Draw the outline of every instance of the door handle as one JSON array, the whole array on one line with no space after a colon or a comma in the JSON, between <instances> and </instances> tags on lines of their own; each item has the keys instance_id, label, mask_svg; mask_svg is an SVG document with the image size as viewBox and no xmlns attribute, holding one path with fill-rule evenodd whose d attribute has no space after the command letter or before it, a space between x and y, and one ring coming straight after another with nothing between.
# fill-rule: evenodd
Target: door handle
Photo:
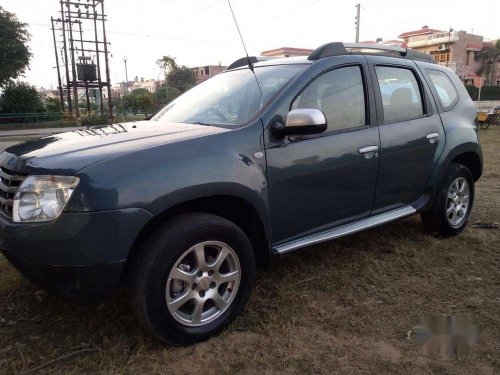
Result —
<instances>
[{"instance_id":1,"label":"door handle","mask_svg":"<svg viewBox=\"0 0 500 375\"><path fill-rule=\"evenodd\" d=\"M434 132L426 135L427 140L432 144L436 142L438 142L437 141L439 137L439 133Z\"/></svg>"},{"instance_id":2,"label":"door handle","mask_svg":"<svg viewBox=\"0 0 500 375\"><path fill-rule=\"evenodd\" d=\"M366 146L359 149L358 152L368 159L371 159L373 156L378 157L378 146L374 145L369 145L371 146Z\"/></svg>"}]
</instances>

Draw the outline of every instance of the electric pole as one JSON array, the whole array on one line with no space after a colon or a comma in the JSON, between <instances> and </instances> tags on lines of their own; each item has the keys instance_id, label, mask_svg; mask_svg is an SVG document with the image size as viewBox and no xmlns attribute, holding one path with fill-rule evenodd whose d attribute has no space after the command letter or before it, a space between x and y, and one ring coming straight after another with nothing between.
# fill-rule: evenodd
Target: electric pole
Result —
<instances>
[{"instance_id":1,"label":"electric pole","mask_svg":"<svg viewBox=\"0 0 500 375\"><path fill-rule=\"evenodd\" d=\"M58 79L59 92L60 96L60 100L61 108L63 113L65 112L65 108L63 91L63 87L61 78L59 61L57 47L56 37L54 23L54 19L55 18L51 17L51 23L53 34L54 49L55 51L56 64Z\"/></svg>"},{"instance_id":2,"label":"electric pole","mask_svg":"<svg viewBox=\"0 0 500 375\"><path fill-rule=\"evenodd\" d=\"M104 13L104 0L59 0L60 6L60 18L51 17L55 52L57 52L61 43L63 51L62 58L64 69L59 65L58 76L59 87L66 91L69 111L76 119L80 125L79 91L85 88L85 95L87 102L87 112L90 113L90 90L99 90L101 114L104 114L102 90L107 87L107 93L109 117L110 124L113 116L111 85L109 63L109 55L105 24L108 16ZM94 39L86 37L84 30L89 30L93 31ZM94 26L93 30L83 27L92 22ZM64 70L66 74L64 85L61 74ZM105 64L105 77L102 73L103 60ZM60 94L61 110L65 106ZM56 53L56 66L59 62L59 57ZM94 65L94 58L98 60ZM102 20L102 28L99 26Z\"/></svg>"},{"instance_id":3,"label":"electric pole","mask_svg":"<svg viewBox=\"0 0 500 375\"><path fill-rule=\"evenodd\" d=\"M357 13L357 14L355 18L356 32L356 37L355 42L358 43L359 43L359 39L360 23L360 8L361 6L359 2L357 5L356 3Z\"/></svg>"}]
</instances>

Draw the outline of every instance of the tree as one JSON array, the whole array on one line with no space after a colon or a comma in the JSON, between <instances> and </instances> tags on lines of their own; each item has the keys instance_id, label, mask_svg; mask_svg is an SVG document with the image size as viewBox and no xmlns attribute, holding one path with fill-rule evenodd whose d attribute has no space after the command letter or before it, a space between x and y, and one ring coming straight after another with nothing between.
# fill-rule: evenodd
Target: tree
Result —
<instances>
[{"instance_id":1,"label":"tree","mask_svg":"<svg viewBox=\"0 0 500 375\"><path fill-rule=\"evenodd\" d=\"M154 95L146 89L141 89L134 90L129 94L122 97L121 104L122 108L127 111L138 112L144 112L149 113L153 111L154 105Z\"/></svg>"},{"instance_id":2,"label":"tree","mask_svg":"<svg viewBox=\"0 0 500 375\"><path fill-rule=\"evenodd\" d=\"M27 46L30 36L27 30L27 24L19 22L15 15L6 11L0 6L0 87L4 86L9 82L23 73L28 65L31 55Z\"/></svg>"},{"instance_id":3,"label":"tree","mask_svg":"<svg viewBox=\"0 0 500 375\"><path fill-rule=\"evenodd\" d=\"M196 83L196 78L194 73L192 69L184 65L180 66L175 62L175 59L169 56L163 56L163 58L157 61L158 65L167 72L167 82L169 89L172 87L179 89L181 93L186 91L193 87Z\"/></svg>"},{"instance_id":4,"label":"tree","mask_svg":"<svg viewBox=\"0 0 500 375\"><path fill-rule=\"evenodd\" d=\"M192 88L196 83L196 78L192 69L185 66L181 66L176 69L172 70L168 75L167 80L169 87L174 87L180 90L182 93Z\"/></svg>"},{"instance_id":5,"label":"tree","mask_svg":"<svg viewBox=\"0 0 500 375\"><path fill-rule=\"evenodd\" d=\"M157 89L155 93L155 108L158 109L164 106L169 103L180 95L181 95L181 91L178 88L174 87L168 87L167 89L166 85L163 85Z\"/></svg>"},{"instance_id":6,"label":"tree","mask_svg":"<svg viewBox=\"0 0 500 375\"><path fill-rule=\"evenodd\" d=\"M475 62L480 62L480 66L476 71L477 74L486 78L487 85L493 85L492 79L493 71L495 71L497 66L497 62L500 57L500 38L493 46L484 48L477 53L475 57Z\"/></svg>"},{"instance_id":7,"label":"tree","mask_svg":"<svg viewBox=\"0 0 500 375\"><path fill-rule=\"evenodd\" d=\"M175 61L175 58L173 58L167 55L157 61L157 63L167 74L174 69L175 69L178 67Z\"/></svg>"},{"instance_id":8,"label":"tree","mask_svg":"<svg viewBox=\"0 0 500 375\"><path fill-rule=\"evenodd\" d=\"M44 104L45 106L46 111L52 113L58 113L62 111L61 104L59 99L50 97L46 99Z\"/></svg>"},{"instance_id":9,"label":"tree","mask_svg":"<svg viewBox=\"0 0 500 375\"><path fill-rule=\"evenodd\" d=\"M35 87L23 82L13 83L15 82L11 82L6 85L0 98L0 113L35 113L44 112L45 110L43 103Z\"/></svg>"}]
</instances>

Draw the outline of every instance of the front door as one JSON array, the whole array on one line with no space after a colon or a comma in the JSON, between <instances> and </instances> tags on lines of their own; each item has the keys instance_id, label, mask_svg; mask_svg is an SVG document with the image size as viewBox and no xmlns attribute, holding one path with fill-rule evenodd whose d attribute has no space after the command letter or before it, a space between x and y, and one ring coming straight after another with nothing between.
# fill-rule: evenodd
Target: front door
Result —
<instances>
[{"instance_id":1,"label":"front door","mask_svg":"<svg viewBox=\"0 0 500 375\"><path fill-rule=\"evenodd\" d=\"M395 65L394 60L381 57L368 57L375 83L381 145L379 178L374 203L373 214L411 204L417 200L424 192L425 187L436 165L444 146L445 136L440 117L432 103L430 92L414 62L402 60Z\"/></svg>"},{"instance_id":2,"label":"front door","mask_svg":"<svg viewBox=\"0 0 500 375\"><path fill-rule=\"evenodd\" d=\"M289 109L313 108L322 110L327 120L328 128L324 133L312 136L293 137L277 140L270 136L266 143L266 153L268 172L268 191L273 230L273 242L277 244L352 221L367 217L370 213L374 195L378 169L378 158L379 136L374 118L371 123L368 103L372 100L370 91L367 87L366 59L360 58L358 64L330 68L318 75L307 84L289 104Z\"/></svg>"}]
</instances>

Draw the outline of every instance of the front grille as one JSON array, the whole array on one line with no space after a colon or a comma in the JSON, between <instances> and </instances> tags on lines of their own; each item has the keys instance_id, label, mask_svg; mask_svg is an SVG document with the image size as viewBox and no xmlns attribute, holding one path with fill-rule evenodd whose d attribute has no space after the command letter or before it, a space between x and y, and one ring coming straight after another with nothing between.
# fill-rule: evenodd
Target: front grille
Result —
<instances>
[{"instance_id":1,"label":"front grille","mask_svg":"<svg viewBox=\"0 0 500 375\"><path fill-rule=\"evenodd\" d=\"M17 175L10 171L4 168L0 167L0 213L7 217L12 218L12 214L13 200L16 193L20 185L25 178L24 176Z\"/></svg>"}]
</instances>

